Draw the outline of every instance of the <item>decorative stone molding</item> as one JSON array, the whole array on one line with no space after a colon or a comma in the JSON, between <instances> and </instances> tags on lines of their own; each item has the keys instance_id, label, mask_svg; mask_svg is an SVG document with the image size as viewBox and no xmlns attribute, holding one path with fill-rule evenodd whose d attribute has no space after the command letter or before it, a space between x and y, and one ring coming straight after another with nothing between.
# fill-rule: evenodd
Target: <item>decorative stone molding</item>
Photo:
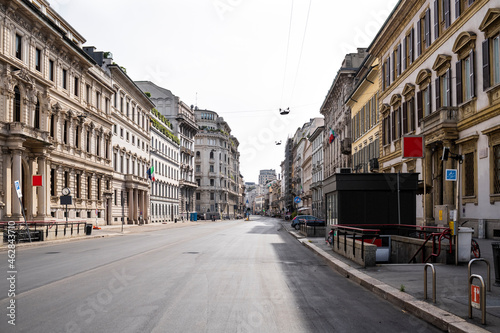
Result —
<instances>
[{"instance_id":1,"label":"decorative stone molding","mask_svg":"<svg viewBox=\"0 0 500 333\"><path fill-rule=\"evenodd\" d=\"M470 52L470 51L475 49L475 44L477 36L474 32L465 31L465 32L460 33L455 42L453 46L452 51L458 55L458 59L460 60L466 58Z\"/></svg>"},{"instance_id":2,"label":"decorative stone molding","mask_svg":"<svg viewBox=\"0 0 500 333\"><path fill-rule=\"evenodd\" d=\"M446 72L451 66L451 61L452 57L448 55L440 54L439 54L436 59L434 63L432 68L437 74L437 76L443 76Z\"/></svg>"},{"instance_id":3,"label":"decorative stone molding","mask_svg":"<svg viewBox=\"0 0 500 333\"><path fill-rule=\"evenodd\" d=\"M484 18L479 27L479 30L485 33L485 38L489 38L499 33L500 31L500 8L490 8L486 14Z\"/></svg>"}]
</instances>

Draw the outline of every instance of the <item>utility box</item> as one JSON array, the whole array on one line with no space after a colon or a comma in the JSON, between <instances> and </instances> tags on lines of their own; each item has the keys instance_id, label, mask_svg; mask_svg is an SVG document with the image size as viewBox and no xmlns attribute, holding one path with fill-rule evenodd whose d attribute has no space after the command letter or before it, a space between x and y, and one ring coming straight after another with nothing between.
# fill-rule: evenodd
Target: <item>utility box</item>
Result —
<instances>
[{"instance_id":1,"label":"utility box","mask_svg":"<svg viewBox=\"0 0 500 333\"><path fill-rule=\"evenodd\" d=\"M459 227L458 230L458 261L461 262L469 262L471 258L471 246L473 230L472 228L463 227Z\"/></svg>"},{"instance_id":2,"label":"utility box","mask_svg":"<svg viewBox=\"0 0 500 333\"><path fill-rule=\"evenodd\" d=\"M434 208L434 212L435 222L437 226L448 226L450 219L451 221L450 214L450 208L446 205L436 205Z\"/></svg>"}]
</instances>

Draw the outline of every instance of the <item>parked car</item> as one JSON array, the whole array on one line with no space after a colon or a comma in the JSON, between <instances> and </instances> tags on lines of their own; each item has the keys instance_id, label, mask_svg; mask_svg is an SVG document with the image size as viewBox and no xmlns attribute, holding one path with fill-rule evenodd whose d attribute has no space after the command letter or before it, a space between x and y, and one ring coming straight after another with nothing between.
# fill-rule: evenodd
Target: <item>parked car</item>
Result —
<instances>
[{"instance_id":1,"label":"parked car","mask_svg":"<svg viewBox=\"0 0 500 333\"><path fill-rule=\"evenodd\" d=\"M306 221L308 226L325 226L325 221L314 216L310 215L299 215L294 218L291 223L291 226L298 230L300 229L300 225L305 223Z\"/></svg>"}]
</instances>

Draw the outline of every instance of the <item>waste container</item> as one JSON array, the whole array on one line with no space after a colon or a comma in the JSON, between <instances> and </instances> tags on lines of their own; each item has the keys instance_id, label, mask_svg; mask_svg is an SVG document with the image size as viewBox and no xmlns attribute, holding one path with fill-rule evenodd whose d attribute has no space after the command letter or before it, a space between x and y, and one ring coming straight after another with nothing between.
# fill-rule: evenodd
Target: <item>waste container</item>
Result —
<instances>
[{"instance_id":1,"label":"waste container","mask_svg":"<svg viewBox=\"0 0 500 333\"><path fill-rule=\"evenodd\" d=\"M493 242L492 245L493 258L495 274L495 281L494 285L496 286L500 286L500 242Z\"/></svg>"},{"instance_id":2,"label":"waste container","mask_svg":"<svg viewBox=\"0 0 500 333\"><path fill-rule=\"evenodd\" d=\"M92 224L86 224L85 227L85 231L86 235L91 235L92 231Z\"/></svg>"},{"instance_id":3,"label":"waste container","mask_svg":"<svg viewBox=\"0 0 500 333\"><path fill-rule=\"evenodd\" d=\"M197 212L193 212L192 214L191 212L190 220L193 221L197 221Z\"/></svg>"},{"instance_id":4,"label":"waste container","mask_svg":"<svg viewBox=\"0 0 500 333\"><path fill-rule=\"evenodd\" d=\"M458 261L461 262L469 262L471 258L471 246L473 229L472 228L464 227L459 227L458 230Z\"/></svg>"}]
</instances>

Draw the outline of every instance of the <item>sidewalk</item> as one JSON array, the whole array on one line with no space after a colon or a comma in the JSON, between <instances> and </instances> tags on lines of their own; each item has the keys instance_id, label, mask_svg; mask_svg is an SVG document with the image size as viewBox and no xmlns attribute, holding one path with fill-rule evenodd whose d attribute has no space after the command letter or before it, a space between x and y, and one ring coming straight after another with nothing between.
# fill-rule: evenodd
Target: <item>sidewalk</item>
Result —
<instances>
[{"instance_id":1,"label":"sidewalk","mask_svg":"<svg viewBox=\"0 0 500 333\"><path fill-rule=\"evenodd\" d=\"M432 300L432 273L430 267L427 271L428 299L424 301L424 264L380 264L374 267L365 268L337 254L329 247L324 238L306 238L292 228L289 221L282 221L283 227L303 244L327 260L327 263L339 273L391 302L395 305L445 331L452 332L500 332L500 286L494 286L495 276L492 249L491 243L495 240L483 240L477 239L481 250L481 256L490 262L491 270L491 292L486 291L486 325L481 324L481 311L473 308L472 319L468 318L468 264L454 265L434 264L436 275L436 305ZM474 262L471 272L482 276L487 288L487 275L486 262ZM478 284L479 280L475 280L473 284Z\"/></svg>"}]
</instances>

